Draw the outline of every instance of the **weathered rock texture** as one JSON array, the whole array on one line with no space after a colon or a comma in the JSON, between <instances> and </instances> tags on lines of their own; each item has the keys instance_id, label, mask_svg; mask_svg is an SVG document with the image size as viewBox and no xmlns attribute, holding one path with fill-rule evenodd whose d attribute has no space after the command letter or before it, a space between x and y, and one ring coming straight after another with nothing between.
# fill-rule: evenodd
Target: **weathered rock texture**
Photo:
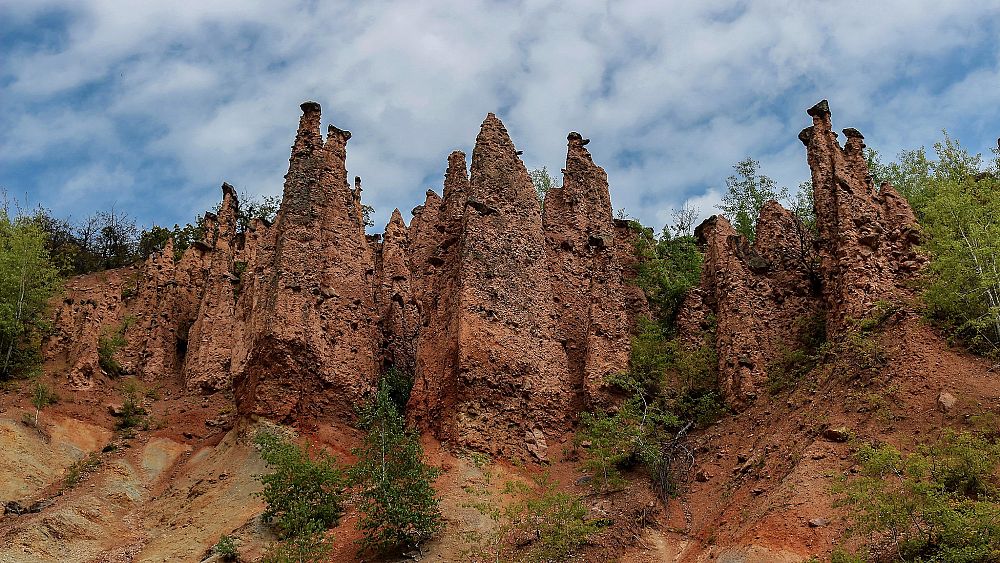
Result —
<instances>
[{"instance_id":1,"label":"weathered rock texture","mask_svg":"<svg viewBox=\"0 0 1000 563\"><path fill-rule=\"evenodd\" d=\"M239 413L284 421L350 417L373 390L381 371L392 368L415 377L408 413L414 422L450 442L515 457L546 459L549 442L569 430L580 408L603 400L603 378L628 367L630 312L644 308L641 298L624 286L623 273L633 267L627 230L613 222L606 173L592 161L581 135L570 133L564 186L548 193L544 213L527 172L503 124L491 113L481 127L469 171L461 151L449 156L442 198L430 190L408 228L396 210L382 237L365 235L359 178L353 189L347 184L346 145L351 133L331 126L323 137L319 104L306 101L290 158L281 206L273 225L258 220L242 233L238 227L239 203L231 186L225 184L219 213L205 216L206 236L175 263L171 247L136 267L91 278L58 308L56 320L63 333L49 342L49 353L77 360L66 371L82 387L102 380L96 351L100 335L128 320L127 347L116 354L127 370L147 378L180 377L188 389L209 392L233 387Z\"/></svg>"},{"instance_id":2,"label":"weathered rock texture","mask_svg":"<svg viewBox=\"0 0 1000 563\"><path fill-rule=\"evenodd\" d=\"M716 343L720 388L730 407L743 408L757 396L775 362L810 336L817 321L824 322L827 339L836 339L852 328L852 321L865 317L877 301L897 299L906 290L903 281L919 269L924 260L912 247L918 240L917 224L908 203L887 183L876 190L868 173L861 134L853 129L846 129L847 145L841 149L832 130L828 105L824 100L808 111L815 124L798 135L807 148L815 203L816 235L776 202L770 202L762 209L752 246L722 217L714 216L698 227L696 234L706 249L701 285L689 294L679 318L680 330L691 346L700 341L709 314L716 320Z\"/></svg>"},{"instance_id":3,"label":"weathered rock texture","mask_svg":"<svg viewBox=\"0 0 1000 563\"><path fill-rule=\"evenodd\" d=\"M815 295L812 244L811 238L792 215L775 202L770 202L762 209L755 242L752 246L722 216L714 216L698 227L695 233L705 250L701 287L689 295L679 323L694 345L699 345L707 311L716 318L716 348L719 359L719 387L727 402L735 408L743 407L758 395L760 384L766 381L768 366L799 339L799 333L808 327L800 321L816 314L820 304Z\"/></svg>"},{"instance_id":4,"label":"weathered rock texture","mask_svg":"<svg viewBox=\"0 0 1000 563\"><path fill-rule=\"evenodd\" d=\"M823 296L828 312L828 329L832 334L841 330L850 319L859 319L866 315L874 303L895 295L900 281L919 269L923 261L912 246L919 241L919 231L912 209L890 184L874 185L865 160L863 136L854 128L845 129L846 145L841 148L833 131L829 106L825 100L808 109L808 113L813 119L813 126L804 129L799 136L807 148L809 165L811 169L819 246Z\"/></svg>"},{"instance_id":5,"label":"weathered rock texture","mask_svg":"<svg viewBox=\"0 0 1000 563\"><path fill-rule=\"evenodd\" d=\"M379 342L374 304L374 257L364 233L361 206L347 182L346 145L351 133L330 125L325 141L320 130L320 105L306 101L291 156L281 206L274 225L273 252L258 255L261 282L255 291L264 293L247 314L249 348L234 377L239 411L283 420L293 415L331 415L349 417L370 391L378 373Z\"/></svg>"}]
</instances>

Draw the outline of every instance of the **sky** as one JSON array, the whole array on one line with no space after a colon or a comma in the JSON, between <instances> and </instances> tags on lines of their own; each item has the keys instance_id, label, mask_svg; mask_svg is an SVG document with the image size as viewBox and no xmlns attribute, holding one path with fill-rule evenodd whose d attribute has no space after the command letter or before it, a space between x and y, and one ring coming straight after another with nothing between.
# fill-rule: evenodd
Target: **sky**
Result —
<instances>
[{"instance_id":1,"label":"sky","mask_svg":"<svg viewBox=\"0 0 1000 563\"><path fill-rule=\"evenodd\" d=\"M106 0L0 0L0 186L14 199L77 220L110 207L131 213L142 225L184 223L218 203L222 181L254 195L280 195L302 100L321 102L324 121L352 131L347 164L350 175L363 176L365 202L374 206L378 231L398 206L407 219L428 188L440 192L448 153L458 148L470 154L482 119L493 111L503 120L529 169L546 166L560 182L567 132L574 130L589 138L594 160L608 171L614 208L659 228L685 203L711 215L735 163L749 155L761 162L763 172L790 188L809 178L805 152L796 134L811 122L804 110L823 98L829 99L835 128L857 127L887 161L904 149L933 145L945 129L973 152L989 152L1000 133L1000 1L885 0L877 2L791 0L613 1L451 1L354 2L218 0L129 2Z\"/></svg>"}]
</instances>

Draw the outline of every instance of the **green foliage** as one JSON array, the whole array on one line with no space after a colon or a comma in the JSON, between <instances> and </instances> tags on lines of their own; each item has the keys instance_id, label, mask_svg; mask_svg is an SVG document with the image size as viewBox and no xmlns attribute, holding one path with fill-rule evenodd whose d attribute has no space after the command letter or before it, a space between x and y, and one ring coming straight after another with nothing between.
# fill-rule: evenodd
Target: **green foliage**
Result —
<instances>
[{"instance_id":1,"label":"green foliage","mask_svg":"<svg viewBox=\"0 0 1000 563\"><path fill-rule=\"evenodd\" d=\"M61 280L59 270L50 258L45 233L32 219L18 212L12 214L4 201L0 211L0 381L27 376L40 362L40 340L45 328L44 315L48 300L59 289Z\"/></svg>"},{"instance_id":2,"label":"green foliage","mask_svg":"<svg viewBox=\"0 0 1000 563\"><path fill-rule=\"evenodd\" d=\"M756 222L765 203L772 200L780 201L788 198L787 189L779 186L769 177L760 173L760 163L748 157L733 166L736 173L726 179L727 192L723 197L719 208L732 223L736 231L745 236L748 241L754 241L756 233Z\"/></svg>"},{"instance_id":3,"label":"green foliage","mask_svg":"<svg viewBox=\"0 0 1000 563\"><path fill-rule=\"evenodd\" d=\"M375 225L372 215L375 211L373 206L365 204L362 204L362 223L365 228L372 227Z\"/></svg>"},{"instance_id":4,"label":"green foliage","mask_svg":"<svg viewBox=\"0 0 1000 563\"><path fill-rule=\"evenodd\" d=\"M574 440L578 446L589 445L581 467L591 476L593 488L601 491L616 490L624 484L621 470L641 464L649 469L653 475L660 476L660 469L668 469L672 459L673 430L681 428L681 422L675 415L664 408L662 401L657 401L641 382L629 374L609 378L608 384L623 391L628 397L612 412L581 412L581 427ZM663 491L670 492L671 484L665 480L670 476L664 474L657 482Z\"/></svg>"},{"instance_id":5,"label":"green foliage","mask_svg":"<svg viewBox=\"0 0 1000 563\"><path fill-rule=\"evenodd\" d=\"M389 399L395 407L398 413L405 413L406 406L409 400L413 384L413 376L403 371L394 368L390 368L383 374L380 385L384 387Z\"/></svg>"},{"instance_id":6,"label":"green foliage","mask_svg":"<svg viewBox=\"0 0 1000 563\"><path fill-rule=\"evenodd\" d=\"M347 479L346 475L333 456L321 451L312 456L309 448L300 447L285 437L271 431L258 431L254 439L264 461L273 469L273 473L256 476L264 488L258 495L268 504L262 519L274 524L279 534L284 538L292 538L307 535L317 530L324 530L336 524L343 512L342 506Z\"/></svg>"},{"instance_id":7,"label":"green foliage","mask_svg":"<svg viewBox=\"0 0 1000 563\"><path fill-rule=\"evenodd\" d=\"M510 523L511 531L515 538L530 540L530 545L522 559L535 562L565 561L583 546L591 535L600 529L598 523L587 520L587 509L577 496L557 490L555 483L544 476L536 481L536 490L531 491L520 501L509 506L506 511L506 516Z\"/></svg>"},{"instance_id":8,"label":"green foliage","mask_svg":"<svg viewBox=\"0 0 1000 563\"><path fill-rule=\"evenodd\" d=\"M529 176L535 189L541 204L544 205L544 199L546 194L553 188L559 188L559 185L553 179L545 166L540 169L536 169L529 171Z\"/></svg>"},{"instance_id":9,"label":"green foliage","mask_svg":"<svg viewBox=\"0 0 1000 563\"><path fill-rule=\"evenodd\" d=\"M238 232L246 232L255 219L260 219L268 223L273 223L280 207L281 197L268 195L257 197L242 193L239 198L240 202L239 210L237 216L237 228Z\"/></svg>"},{"instance_id":10,"label":"green foliage","mask_svg":"<svg viewBox=\"0 0 1000 563\"><path fill-rule=\"evenodd\" d=\"M668 226L664 228L659 236L654 236L652 230L645 228L633 221L633 229L636 233L636 249L639 262L636 281L645 293L650 306L663 328L664 335L672 334L675 320L688 291L699 283L701 274L702 255L692 234L683 234L683 224L672 233Z\"/></svg>"},{"instance_id":11,"label":"green foliage","mask_svg":"<svg viewBox=\"0 0 1000 563\"><path fill-rule=\"evenodd\" d=\"M768 389L771 394L777 394L791 387L820 363L828 351L826 340L826 320L824 314L816 314L797 319L796 326L797 341L790 347L784 349L779 359L768 366Z\"/></svg>"},{"instance_id":12,"label":"green foliage","mask_svg":"<svg viewBox=\"0 0 1000 563\"><path fill-rule=\"evenodd\" d=\"M120 430L124 430L136 427L144 422L148 413L143 406L143 394L139 385L133 380L125 380L120 387L120 391L122 398L122 405L118 415L118 420L115 427Z\"/></svg>"},{"instance_id":13,"label":"green foliage","mask_svg":"<svg viewBox=\"0 0 1000 563\"><path fill-rule=\"evenodd\" d=\"M219 556L222 561L237 561L239 556L237 549L237 544L235 539L228 535L223 535L213 547L213 553Z\"/></svg>"},{"instance_id":14,"label":"green foliage","mask_svg":"<svg viewBox=\"0 0 1000 563\"><path fill-rule=\"evenodd\" d=\"M1000 556L1000 447L994 439L966 432L959 433L947 429L939 440L923 446L915 453L905 455L888 445L862 445L856 456L861 467L857 476L846 478L836 489L841 496L840 503L851 508L856 529L869 536L868 548L873 558L880 560L971 562L997 560Z\"/></svg>"},{"instance_id":15,"label":"green foliage","mask_svg":"<svg viewBox=\"0 0 1000 563\"><path fill-rule=\"evenodd\" d=\"M483 533L479 528L462 531L462 537L472 548L463 555L463 560L480 561L513 561L544 562L569 560L607 521L587 519L587 510L578 496L559 490L547 473L533 479L532 484L516 481L507 481L499 488L493 481L493 475L487 468L481 485L468 490L478 499L465 505L492 520L496 525L489 533Z\"/></svg>"},{"instance_id":16,"label":"green foliage","mask_svg":"<svg viewBox=\"0 0 1000 563\"><path fill-rule=\"evenodd\" d=\"M102 465L102 461L98 453L92 452L85 457L73 463L68 469L63 481L63 489L70 489L76 486L86 474L93 471Z\"/></svg>"},{"instance_id":17,"label":"green foliage","mask_svg":"<svg viewBox=\"0 0 1000 563\"><path fill-rule=\"evenodd\" d=\"M353 452L359 460L350 470L352 481L362 487L358 497L358 509L361 514L357 525L365 534L359 542L361 549L385 553L419 545L434 535L442 525L438 499L431 484L439 474L438 470L423 463L423 452L418 433L407 429L391 388L400 377L396 374L383 379L376 396L359 414L360 427L367 432L363 446Z\"/></svg>"},{"instance_id":18,"label":"green foliage","mask_svg":"<svg viewBox=\"0 0 1000 563\"><path fill-rule=\"evenodd\" d=\"M124 335L130 324L127 320L116 327L107 329L102 333L98 340L98 362L103 371L109 375L115 377L124 375L124 370L122 366L115 357L118 351L127 345L128 343Z\"/></svg>"},{"instance_id":19,"label":"green foliage","mask_svg":"<svg viewBox=\"0 0 1000 563\"><path fill-rule=\"evenodd\" d=\"M295 535L286 538L271 545L261 559L259 563L324 563L329 561L333 548L332 539L327 535L325 527L318 521L312 520L305 523L303 528Z\"/></svg>"},{"instance_id":20,"label":"green foliage","mask_svg":"<svg viewBox=\"0 0 1000 563\"><path fill-rule=\"evenodd\" d=\"M36 409L34 420L34 425L37 426L40 411L50 404L54 404L58 401L58 397L49 387L39 381L35 385L32 397L32 404Z\"/></svg>"},{"instance_id":21,"label":"green foliage","mask_svg":"<svg viewBox=\"0 0 1000 563\"><path fill-rule=\"evenodd\" d=\"M1000 168L996 160L984 168L981 156L971 154L945 132L943 141L934 144L935 159L929 157L923 148L901 153L897 162L886 165L876 164L875 175L891 182L912 204L923 230L925 249L932 257L925 294L929 315L954 338L968 345L974 352L996 358L1000 357L1000 221L995 220L1000 214Z\"/></svg>"}]
</instances>

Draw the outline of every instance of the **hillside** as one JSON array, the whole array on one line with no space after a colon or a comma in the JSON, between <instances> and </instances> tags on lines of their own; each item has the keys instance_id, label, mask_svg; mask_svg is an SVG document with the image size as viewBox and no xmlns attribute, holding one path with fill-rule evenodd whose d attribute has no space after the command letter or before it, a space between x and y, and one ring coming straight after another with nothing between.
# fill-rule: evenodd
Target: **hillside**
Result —
<instances>
[{"instance_id":1,"label":"hillside","mask_svg":"<svg viewBox=\"0 0 1000 563\"><path fill-rule=\"evenodd\" d=\"M865 537L848 533L853 516L836 489L843 475L858 475L861 444L888 444L906 453L944 435L944 429L994 432L1000 396L994 365L956 345L926 320L919 286L930 260L914 210L896 188L872 180L862 133L848 127L841 147L825 100L807 110L813 124L799 133L811 172L814 229L775 201L763 206L752 242L720 215L707 220L693 232L702 256L700 283L686 292L675 318L664 318L638 279L649 256L640 252L645 231L613 215L607 173L593 161L584 136L569 132L562 185L540 198L503 123L491 113L482 124L470 161L458 150L447 157L442 194L430 190L407 222L397 209L382 235L366 235L360 177L350 183L345 162L351 133L331 125L323 136L319 103L303 102L277 217L240 227L237 191L224 183L219 211L205 215L205 237L176 257L172 241L142 263L72 278L51 304L51 329L43 341L43 382L60 400L35 409L30 384L6 387L0 397L1 469L0 561L220 561L211 548L225 535L238 539L240 558L255 561L278 536L263 520L258 475L269 471L253 441L261 428L286 427L305 442L351 464L364 437L357 415L389 372L403 374L411 388L403 415L419 433L428 464L442 470L435 482L445 526L436 537L402 556L430 562L534 558L543 533L505 523L500 509L559 490L579 498L591 528L572 561L826 561L836 548L865 549ZM596 440L580 440L589 413L621 414L635 398L682 395L676 362L654 368L656 392L617 384L620 374L635 373L639 343L652 315L680 358L710 347L709 386L721 399L714 421L682 417L659 430L668 436L670 496L650 483L653 467L635 454L622 466L624 485L603 489L585 461L599 454ZM332 535L334 561L357 561L358 511L352 500ZM146 411L139 424L122 426L129 404Z\"/></svg>"}]
</instances>

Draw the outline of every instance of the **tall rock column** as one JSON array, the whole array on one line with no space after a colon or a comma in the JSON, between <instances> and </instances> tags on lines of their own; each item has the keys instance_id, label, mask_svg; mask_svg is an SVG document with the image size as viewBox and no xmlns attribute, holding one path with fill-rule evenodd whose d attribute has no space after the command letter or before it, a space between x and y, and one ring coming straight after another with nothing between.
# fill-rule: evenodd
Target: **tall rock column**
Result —
<instances>
[{"instance_id":1,"label":"tall rock column","mask_svg":"<svg viewBox=\"0 0 1000 563\"><path fill-rule=\"evenodd\" d=\"M853 319L859 319L867 315L877 301L891 298L898 293L899 281L919 268L923 261L912 246L919 240L917 222L904 199L887 183L877 189L869 173L864 153L865 145L861 133L851 128L845 129L846 143L842 149L832 128L831 114L827 101L823 100L808 110L814 124L800 132L799 138L807 148L808 162L811 170L824 300L828 310L827 328L831 335L837 334Z\"/></svg>"},{"instance_id":2,"label":"tall rock column","mask_svg":"<svg viewBox=\"0 0 1000 563\"><path fill-rule=\"evenodd\" d=\"M796 346L810 326L808 321L822 309L813 268L814 244L811 236L794 215L772 200L762 208L757 224L757 236L752 246L723 216L713 216L695 230L705 253L700 287L689 293L678 321L682 337L690 347L702 345L701 331L705 317L711 314L716 320L716 342L719 388L728 405L735 409L743 409L758 397L772 365L789 349Z\"/></svg>"},{"instance_id":3,"label":"tall rock column","mask_svg":"<svg viewBox=\"0 0 1000 563\"><path fill-rule=\"evenodd\" d=\"M417 336L413 392L407 409L413 422L420 427L440 431L444 419L453 414L458 391L460 302L462 282L460 273L463 225L469 182L465 154L457 150L449 156L444 182L443 199L432 191L428 191L425 203L415 210L410 229L410 267L413 289L422 322Z\"/></svg>"},{"instance_id":4,"label":"tall rock column","mask_svg":"<svg viewBox=\"0 0 1000 563\"><path fill-rule=\"evenodd\" d=\"M222 187L223 199L217 216L207 224L213 226L212 232L206 232L205 239L212 249L209 254L207 275L197 318L191 327L188 337L184 374L186 386L190 389L219 390L229 385L233 348L237 331L235 309L240 279L245 262L241 262L243 267L236 267L237 255L237 223L239 211L239 204L235 189L225 182Z\"/></svg>"},{"instance_id":5,"label":"tall rock column","mask_svg":"<svg viewBox=\"0 0 1000 563\"><path fill-rule=\"evenodd\" d=\"M265 295L258 296L248 317L253 341L241 370L234 378L238 407L241 413L283 420L295 416L350 419L356 408L371 391L378 371L379 343L374 297L374 258L364 234L359 205L347 182L346 145L351 133L330 125L325 141L320 130L321 107L313 101L301 105L303 112L290 160L281 207L274 226L274 246L269 263L263 266L265 281L255 289Z\"/></svg>"},{"instance_id":6,"label":"tall rock column","mask_svg":"<svg viewBox=\"0 0 1000 563\"><path fill-rule=\"evenodd\" d=\"M616 236L606 172L594 163L586 146L589 141L576 132L568 134L568 146L563 185L546 193L544 204L544 226L557 335L565 350L573 388L582 390L585 404L592 406L603 399L602 389L607 376L625 371L628 367L630 340L621 266L616 253Z\"/></svg>"},{"instance_id":7,"label":"tall rock column","mask_svg":"<svg viewBox=\"0 0 1000 563\"><path fill-rule=\"evenodd\" d=\"M455 267L458 283L444 289L458 294L444 305L455 311L453 320L445 310L424 317L441 325L422 329L458 335L453 357L447 343L434 351L435 344L421 335L418 353L417 382L411 402L411 416L423 427L430 427L441 439L509 457L546 459L549 439L567 430L573 413L574 389L568 386L569 378L564 350L554 336L551 295L539 201L530 179L503 124L491 113L482 125L473 153L469 183L466 191L455 162L449 164L450 187L447 182L442 210L447 217L464 191L464 209L460 237L449 236L444 223L439 245L460 245Z\"/></svg>"},{"instance_id":8,"label":"tall rock column","mask_svg":"<svg viewBox=\"0 0 1000 563\"><path fill-rule=\"evenodd\" d=\"M418 309L411 286L411 275L406 253L409 246L407 228L398 209L392 215L381 244L379 278L381 282L378 298L379 318L381 319L384 343L383 366L399 371L406 376L412 376L414 372L415 354L419 324L419 316Z\"/></svg>"}]
</instances>

